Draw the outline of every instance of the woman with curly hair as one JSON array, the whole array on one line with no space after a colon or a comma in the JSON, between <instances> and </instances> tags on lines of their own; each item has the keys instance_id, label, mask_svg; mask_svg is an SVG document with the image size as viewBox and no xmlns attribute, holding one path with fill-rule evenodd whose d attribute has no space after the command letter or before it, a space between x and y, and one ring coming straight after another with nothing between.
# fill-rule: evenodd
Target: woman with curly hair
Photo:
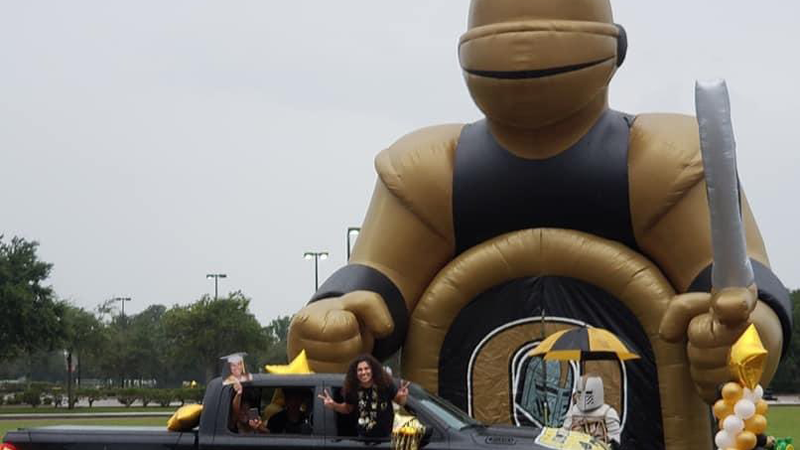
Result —
<instances>
[{"instance_id":1,"label":"woman with curly hair","mask_svg":"<svg viewBox=\"0 0 800 450\"><path fill-rule=\"evenodd\" d=\"M407 399L409 382L402 382L399 388L394 385L391 378L383 368L379 361L369 354L364 354L354 359L350 364L346 373L342 391L344 399L343 403L335 402L327 390L319 398L323 400L324 406L342 414L356 413L358 435L364 437L387 437L391 434L394 414L391 401L404 405Z\"/></svg>"}]
</instances>

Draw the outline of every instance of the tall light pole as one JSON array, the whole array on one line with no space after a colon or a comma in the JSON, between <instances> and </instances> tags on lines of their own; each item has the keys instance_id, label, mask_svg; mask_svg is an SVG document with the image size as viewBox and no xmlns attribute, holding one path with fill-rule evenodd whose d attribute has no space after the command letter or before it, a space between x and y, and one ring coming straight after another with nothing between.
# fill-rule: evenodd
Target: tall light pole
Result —
<instances>
[{"instance_id":1,"label":"tall light pole","mask_svg":"<svg viewBox=\"0 0 800 450\"><path fill-rule=\"evenodd\" d=\"M227 278L226 274L219 273L216 273L212 274L207 274L206 277L209 278L214 278L215 294L214 299L217 300L218 296L218 282L219 278Z\"/></svg>"},{"instance_id":2,"label":"tall light pole","mask_svg":"<svg viewBox=\"0 0 800 450\"><path fill-rule=\"evenodd\" d=\"M352 248L360 232L360 227L347 227L347 261L348 263L351 255Z\"/></svg>"},{"instance_id":3,"label":"tall light pole","mask_svg":"<svg viewBox=\"0 0 800 450\"><path fill-rule=\"evenodd\" d=\"M65 349L63 351L65 358L67 370L67 405L68 409L73 409L74 405L73 396L73 356L71 348L70 350Z\"/></svg>"},{"instance_id":4,"label":"tall light pole","mask_svg":"<svg viewBox=\"0 0 800 450\"><path fill-rule=\"evenodd\" d=\"M116 297L111 299L114 302L121 302L121 316L124 320L125 315L124 308L125 302L127 302L131 301L131 297Z\"/></svg>"},{"instance_id":5,"label":"tall light pole","mask_svg":"<svg viewBox=\"0 0 800 450\"><path fill-rule=\"evenodd\" d=\"M328 252L305 252L303 256L306 260L314 259L315 277L315 293L319 289L318 278L318 263L320 259L325 260L328 256Z\"/></svg>"},{"instance_id":6,"label":"tall light pole","mask_svg":"<svg viewBox=\"0 0 800 450\"><path fill-rule=\"evenodd\" d=\"M125 303L131 301L131 297L115 297L110 300L113 302L119 301L121 304L121 317L122 333L123 341L126 336L127 332L126 320L125 319L124 307ZM125 385L126 376L123 372L121 379L121 385L124 389Z\"/></svg>"}]
</instances>

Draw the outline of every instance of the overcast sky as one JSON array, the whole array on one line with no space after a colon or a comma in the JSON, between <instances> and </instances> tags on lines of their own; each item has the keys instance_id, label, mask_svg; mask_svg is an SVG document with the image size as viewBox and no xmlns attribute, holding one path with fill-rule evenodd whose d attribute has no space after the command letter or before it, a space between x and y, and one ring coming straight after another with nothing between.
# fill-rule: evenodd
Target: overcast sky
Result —
<instances>
[{"instance_id":1,"label":"overcast sky","mask_svg":"<svg viewBox=\"0 0 800 450\"><path fill-rule=\"evenodd\" d=\"M0 0L0 233L39 241L41 258L54 264L50 281L59 295L89 309L113 296L133 297L125 311L137 312L150 304L186 304L214 290L208 272L226 272L219 291L241 290L253 299L252 309L262 322L297 311L313 293L313 263L302 259L303 251L328 250L332 257L319 265L322 280L345 262L346 227L361 225L375 179L373 156L405 133L432 124L473 121L481 118L462 81L456 53L457 39L465 31L468 0L393 2L369 0L329 1L66 1ZM797 32L800 3L786 0L768 2L708 0L615 1L615 19L628 29L629 56L612 84L610 105L625 112L693 112L693 80L726 77L731 95L740 174L769 250L773 268L788 287L800 288L800 264L798 239L800 181Z\"/></svg>"}]
</instances>

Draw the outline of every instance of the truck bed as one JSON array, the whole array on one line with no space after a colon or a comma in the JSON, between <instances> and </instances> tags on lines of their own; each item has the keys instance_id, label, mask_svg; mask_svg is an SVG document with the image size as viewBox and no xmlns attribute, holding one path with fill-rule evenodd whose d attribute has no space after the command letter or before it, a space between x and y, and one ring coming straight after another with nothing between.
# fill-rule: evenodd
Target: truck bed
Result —
<instances>
[{"instance_id":1,"label":"truck bed","mask_svg":"<svg viewBox=\"0 0 800 450\"><path fill-rule=\"evenodd\" d=\"M116 449L196 449L197 431L181 432L167 431L165 427L145 426L92 426L70 425L57 425L12 431L6 433L5 440L13 443L20 449L58 448L103 449L110 444Z\"/></svg>"}]
</instances>

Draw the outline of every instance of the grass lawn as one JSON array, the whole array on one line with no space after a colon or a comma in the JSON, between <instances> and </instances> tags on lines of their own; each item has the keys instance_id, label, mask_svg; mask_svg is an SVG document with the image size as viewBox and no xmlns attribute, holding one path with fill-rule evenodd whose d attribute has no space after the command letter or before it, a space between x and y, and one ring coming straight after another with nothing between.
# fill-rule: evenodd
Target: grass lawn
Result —
<instances>
[{"instance_id":1,"label":"grass lawn","mask_svg":"<svg viewBox=\"0 0 800 450\"><path fill-rule=\"evenodd\" d=\"M14 420L0 420L0 436L4 436L6 432L20 428L29 428L56 425L118 425L141 426L162 426L165 430L167 417L155 417L153 418L92 418L70 419L36 419Z\"/></svg>"},{"instance_id":2,"label":"grass lawn","mask_svg":"<svg viewBox=\"0 0 800 450\"><path fill-rule=\"evenodd\" d=\"M800 406L776 406L772 405L769 409L766 416L768 425L767 434L777 437L793 437L796 448L800 438Z\"/></svg>"},{"instance_id":3,"label":"grass lawn","mask_svg":"<svg viewBox=\"0 0 800 450\"><path fill-rule=\"evenodd\" d=\"M121 405L118 407L77 407L71 410L63 407L58 408L52 407L41 407L33 408L29 406L4 406L0 407L0 415L7 414L29 414L36 413L40 414L55 413L61 414L82 413L96 413L117 412L121 413L134 412L173 412L177 410L178 406L165 407L155 406L151 406L145 407L137 406L126 408Z\"/></svg>"}]
</instances>

